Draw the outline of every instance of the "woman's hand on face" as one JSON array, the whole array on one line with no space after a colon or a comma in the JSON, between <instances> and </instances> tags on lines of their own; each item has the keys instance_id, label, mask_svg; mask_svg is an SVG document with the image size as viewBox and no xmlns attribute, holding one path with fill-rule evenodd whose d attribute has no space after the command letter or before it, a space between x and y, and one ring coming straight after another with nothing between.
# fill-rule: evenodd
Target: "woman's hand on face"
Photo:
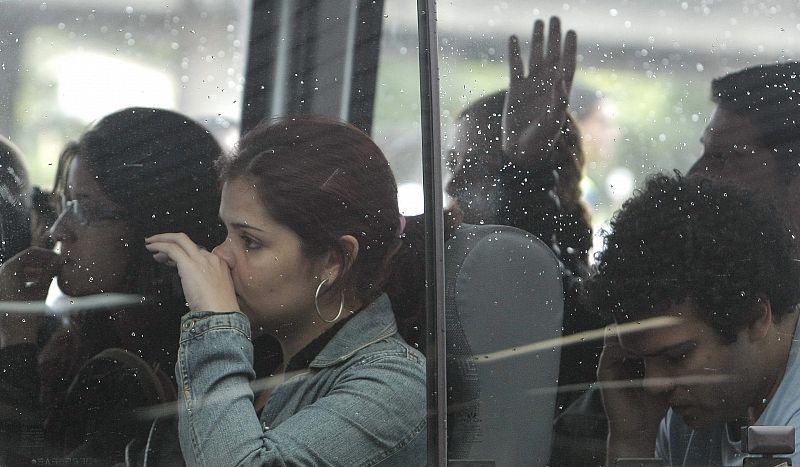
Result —
<instances>
[{"instance_id":1,"label":"woman's hand on face","mask_svg":"<svg viewBox=\"0 0 800 467\"><path fill-rule=\"evenodd\" d=\"M550 19L546 52L545 50L544 21L538 20L534 23L527 76L525 72L518 37L510 36L509 44L510 83L504 106L502 121L503 149L508 158L516 164L531 167L547 157L559 138L565 123L568 100L576 67L577 41L575 32L570 30L565 34L563 52L560 21L556 16Z\"/></svg>"},{"instance_id":2,"label":"woman's hand on face","mask_svg":"<svg viewBox=\"0 0 800 467\"><path fill-rule=\"evenodd\" d=\"M30 247L7 260L0 268L0 301L25 301L44 300L50 284L63 264L60 255L50 250L37 247Z\"/></svg>"},{"instance_id":3,"label":"woman's hand on face","mask_svg":"<svg viewBox=\"0 0 800 467\"><path fill-rule=\"evenodd\" d=\"M186 300L191 311L201 311L228 312L238 310L239 308L228 263L219 256L202 248L190 240L188 236L182 233L165 233L152 236L145 239L147 249L154 254L154 259L161 263L177 267Z\"/></svg>"},{"instance_id":4,"label":"woman's hand on face","mask_svg":"<svg viewBox=\"0 0 800 467\"><path fill-rule=\"evenodd\" d=\"M51 250L35 247L30 247L9 259L0 266L0 301L44 301L52 279L56 276L63 263L61 256ZM4 314L0 319L0 348L23 343L35 343L42 323L42 314Z\"/></svg>"}]
</instances>

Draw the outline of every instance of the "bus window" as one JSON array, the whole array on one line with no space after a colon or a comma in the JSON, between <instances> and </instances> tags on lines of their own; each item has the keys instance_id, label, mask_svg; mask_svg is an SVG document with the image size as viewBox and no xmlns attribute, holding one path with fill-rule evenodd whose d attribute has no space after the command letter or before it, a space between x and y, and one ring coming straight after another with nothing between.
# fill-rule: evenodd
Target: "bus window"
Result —
<instances>
[{"instance_id":1,"label":"bus window","mask_svg":"<svg viewBox=\"0 0 800 467\"><path fill-rule=\"evenodd\" d=\"M651 458L655 452L668 465L740 465L747 453L738 443L737 427L757 422L780 425L796 423L771 416L773 410L784 410L783 401L768 390L740 390L744 363L698 367L698 352L683 351L672 360L651 353L625 331L675 344L686 324L652 324L666 329L650 331L623 330L646 316L660 318L689 296L693 299L691 322L722 340L734 317L711 321L716 312L697 280L680 280L719 263L738 270L733 258L719 252L744 250L735 237L747 231L746 223L732 219L704 224L720 243L708 249L688 240L670 244L656 233L667 219L678 219L678 206L696 206L696 200L675 198L674 211L654 203L658 193L674 193L690 181L673 172L708 178L708 200L718 195L711 186L733 186L770 201L796 226L793 193L771 189L772 183L795 183L779 174L794 173L794 123L796 85L797 5L791 2L687 2L657 3L608 1L480 2L466 0L440 3L438 13L443 147L453 172L446 191L460 206L467 224L500 224L521 228L539 239L558 257L564 268L564 316L559 339L538 336L539 327L530 330L530 340L505 349L541 369L547 354L560 353L559 371L546 382L519 372L502 381L525 393L529 402L498 407L536 423L544 417L554 429L535 446L511 442L520 425L509 423L503 435L466 435L459 457L469 459L501 459L510 451L529 450L527 465L604 465L609 422L613 425L612 439L639 447L608 454L614 457ZM659 397L646 399L657 409L648 423L620 413L630 408L612 397L616 413L605 414L600 394L616 384L641 396L643 384ZM612 375L602 367L603 382L595 382L606 324L617 324L626 370ZM796 372L788 345L755 365L776 365L779 375L769 373L779 392L794 380L781 372ZM583 301L585 286L594 266L601 268L588 287L609 301ZM761 295L795 293L792 281L778 290L755 284ZM706 287L729 287L730 276L718 275ZM721 255L703 265L693 252L702 251ZM722 443L700 436L701 428L721 434ZM495 272L507 266L498 258L482 266ZM779 332L794 333L794 317ZM647 178L660 171L677 180ZM650 315L640 309L659 298ZM727 344L715 348L714 355L734 349ZM727 293L726 297L748 295L750 289ZM679 253L698 262L672 261ZM498 350L480 356L498 358L505 355ZM618 243L623 238L636 238L640 244ZM622 285L615 296L608 280ZM750 396L761 402L748 412ZM501 385L497 372L487 386ZM615 258L626 265L613 273ZM602 315L595 314L595 303L603 303ZM486 422L478 409L468 414ZM613 336L609 353L619 349ZM639 204L624 205L634 195ZM474 369L481 380L481 360ZM622 208L617 224L611 217ZM578 34L576 46L568 29Z\"/></svg>"},{"instance_id":2,"label":"bus window","mask_svg":"<svg viewBox=\"0 0 800 467\"><path fill-rule=\"evenodd\" d=\"M418 184L422 138L400 141L406 133L420 133L419 78L413 71L379 90L378 74L389 83L395 63L383 56L384 4L379 1L327 2L300 1L226 2L194 0L165 3L148 1L91 5L84 2L11 3L2 7L7 36L0 52L5 73L0 83L5 111L0 119L3 216L0 226L0 345L2 404L11 414L0 427L0 464L17 465L65 463L186 465L260 462L320 465L393 462L399 465L425 465L430 394L426 382L426 311L421 300L398 303L405 279L424 290L425 225L412 217L422 214ZM413 274L389 266L405 256ZM393 96L400 96L402 112L391 112ZM395 180L402 184L402 205L398 204Z\"/></svg>"},{"instance_id":3,"label":"bus window","mask_svg":"<svg viewBox=\"0 0 800 467\"><path fill-rule=\"evenodd\" d=\"M218 220L219 198L214 160L231 148L239 137L251 2L188 1L172 2L134 1L87 1L5 2L0 6L3 35L0 46L0 142L0 207L0 276L0 351L2 363L2 406L8 415L0 425L0 462L4 465L57 464L110 465L143 455L151 432L169 433L163 445L178 449L177 432L168 422L157 426L154 421L173 418L177 393L174 374L181 316L188 310L175 269L158 264L145 249L144 238L160 232L183 231L209 251L226 237ZM174 449L160 452L164 465L175 465Z\"/></svg>"},{"instance_id":4,"label":"bus window","mask_svg":"<svg viewBox=\"0 0 800 467\"><path fill-rule=\"evenodd\" d=\"M12 138L28 157L34 183L47 186L52 184L56 156L66 140L76 138L88 124L115 110L134 105L176 109L201 121L229 148L236 139L243 87L249 17L247 5L218 4L211 2L183 2L170 6L149 2L91 4L59 1L33 5L23 2L12 2L5 5L5 30L10 32L3 54L5 70L15 70L5 81L6 109L1 131Z\"/></svg>"}]
</instances>

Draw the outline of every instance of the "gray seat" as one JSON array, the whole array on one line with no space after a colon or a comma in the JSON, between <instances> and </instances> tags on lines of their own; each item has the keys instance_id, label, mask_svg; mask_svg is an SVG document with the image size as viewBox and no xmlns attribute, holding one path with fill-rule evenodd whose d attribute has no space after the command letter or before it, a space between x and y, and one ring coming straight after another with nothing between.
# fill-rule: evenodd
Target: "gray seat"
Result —
<instances>
[{"instance_id":1,"label":"gray seat","mask_svg":"<svg viewBox=\"0 0 800 467\"><path fill-rule=\"evenodd\" d=\"M546 245L527 232L507 226L463 224L445 245L448 403L448 457L455 465L544 466L549 461L560 354L560 347L545 342L561 336L563 309L562 269L559 261ZM485 460L487 464L458 464L462 461ZM543 342L546 348L532 349L530 345Z\"/></svg>"}]
</instances>

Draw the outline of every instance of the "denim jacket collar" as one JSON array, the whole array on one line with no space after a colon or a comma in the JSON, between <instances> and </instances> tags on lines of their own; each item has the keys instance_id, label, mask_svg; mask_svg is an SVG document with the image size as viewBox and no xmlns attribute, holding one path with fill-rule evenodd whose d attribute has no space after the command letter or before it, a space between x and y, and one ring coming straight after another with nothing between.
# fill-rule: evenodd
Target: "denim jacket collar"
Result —
<instances>
[{"instance_id":1,"label":"denim jacket collar","mask_svg":"<svg viewBox=\"0 0 800 467\"><path fill-rule=\"evenodd\" d=\"M324 368L344 361L351 357L359 350L371 344L384 339L397 333L397 327L389 298L386 294L383 294L349 320L344 326L327 344L310 364L310 368Z\"/></svg>"}]
</instances>

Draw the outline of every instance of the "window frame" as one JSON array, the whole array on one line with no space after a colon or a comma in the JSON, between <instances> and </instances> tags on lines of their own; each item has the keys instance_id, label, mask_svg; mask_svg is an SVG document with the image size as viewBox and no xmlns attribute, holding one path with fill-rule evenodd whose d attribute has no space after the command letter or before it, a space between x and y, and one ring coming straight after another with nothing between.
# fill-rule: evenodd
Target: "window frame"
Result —
<instances>
[{"instance_id":1,"label":"window frame","mask_svg":"<svg viewBox=\"0 0 800 467\"><path fill-rule=\"evenodd\" d=\"M255 0L252 5L250 33L242 112L242 133L248 131L264 118L289 114L314 113L346 119L369 134L372 128L383 20L384 0L348 0L349 11L343 12L338 1L335 18L346 18L332 25L325 13L332 11L331 3L311 0ZM437 40L436 7L434 0L417 0L420 100L424 202L426 298L427 407L428 465L447 465L445 331L444 228ZM339 72L342 79L328 80ZM331 35L344 40L330 40Z\"/></svg>"}]
</instances>

